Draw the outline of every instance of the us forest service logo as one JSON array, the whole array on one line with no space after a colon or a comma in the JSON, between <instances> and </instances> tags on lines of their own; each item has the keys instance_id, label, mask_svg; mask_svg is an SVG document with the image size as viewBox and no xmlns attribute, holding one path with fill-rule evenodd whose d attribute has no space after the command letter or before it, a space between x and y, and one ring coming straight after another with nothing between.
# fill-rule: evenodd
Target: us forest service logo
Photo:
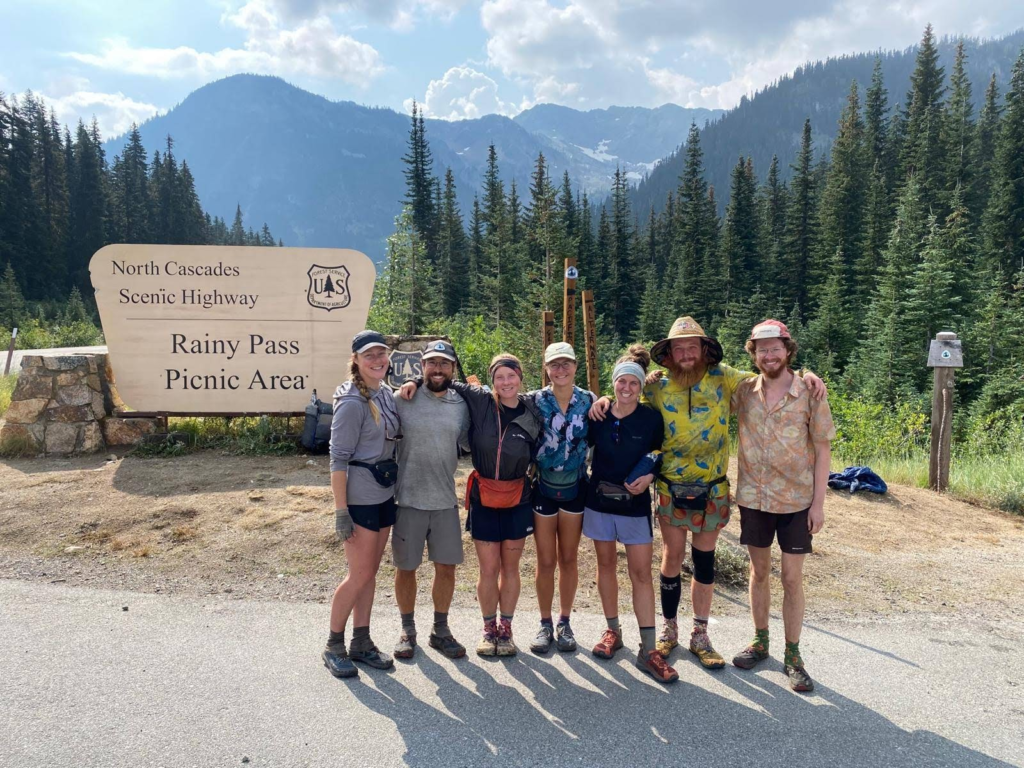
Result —
<instances>
[{"instance_id":1,"label":"us forest service logo","mask_svg":"<svg viewBox=\"0 0 1024 768\"><path fill-rule=\"evenodd\" d=\"M422 375L422 351L404 351L394 350L390 356L390 368L386 379L389 386L396 390L406 382Z\"/></svg>"},{"instance_id":2,"label":"us forest service logo","mask_svg":"<svg viewBox=\"0 0 1024 768\"><path fill-rule=\"evenodd\" d=\"M350 272L346 266L326 267L318 265L313 265L308 269L309 283L307 295L308 302L311 306L329 311L346 307L350 304L351 299L348 283Z\"/></svg>"}]
</instances>

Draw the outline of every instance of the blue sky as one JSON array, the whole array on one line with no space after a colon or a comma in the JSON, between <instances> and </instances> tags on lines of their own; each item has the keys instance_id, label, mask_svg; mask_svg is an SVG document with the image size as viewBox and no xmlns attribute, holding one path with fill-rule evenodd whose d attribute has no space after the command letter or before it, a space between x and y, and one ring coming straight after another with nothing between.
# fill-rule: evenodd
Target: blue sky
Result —
<instances>
[{"instance_id":1,"label":"blue sky","mask_svg":"<svg viewBox=\"0 0 1024 768\"><path fill-rule=\"evenodd\" d=\"M18 94L30 89L44 97L66 123L95 116L108 137L173 106L201 85L237 72L276 74L299 86L328 97L407 110L415 98L432 117L455 119L498 113L512 115L536 103L555 102L582 109L622 105L656 106L666 102L723 109L806 61L857 51L902 48L916 43L929 20L939 35L1001 36L1024 26L1024 4L1018 0L924 0L916 3L897 0L793 0L781 4L752 0L177 0L6 0L0 13L0 91Z\"/></svg>"}]
</instances>

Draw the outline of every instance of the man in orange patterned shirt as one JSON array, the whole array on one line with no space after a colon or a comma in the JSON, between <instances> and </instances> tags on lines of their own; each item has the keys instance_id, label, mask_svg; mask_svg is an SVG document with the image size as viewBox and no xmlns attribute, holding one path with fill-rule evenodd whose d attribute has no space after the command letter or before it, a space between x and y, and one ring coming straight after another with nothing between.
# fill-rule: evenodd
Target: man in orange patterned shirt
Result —
<instances>
[{"instance_id":1,"label":"man in orange patterned shirt","mask_svg":"<svg viewBox=\"0 0 1024 768\"><path fill-rule=\"evenodd\" d=\"M741 543L747 545L751 563L749 595L756 636L751 644L732 660L737 667L749 669L768 657L768 631L770 600L771 544L777 536L782 553L783 613L786 644L784 663L792 690L804 692L813 690L813 683L806 671L798 648L804 613L803 560L812 550L812 535L820 531L824 523L823 505L830 465L830 442L836 434L827 400L815 401L804 382L789 368L798 349L784 324L777 320L767 320L755 326L745 347L761 373L755 378L742 381L732 397L733 410L738 416L738 485L735 497L741 513Z\"/></svg>"}]
</instances>

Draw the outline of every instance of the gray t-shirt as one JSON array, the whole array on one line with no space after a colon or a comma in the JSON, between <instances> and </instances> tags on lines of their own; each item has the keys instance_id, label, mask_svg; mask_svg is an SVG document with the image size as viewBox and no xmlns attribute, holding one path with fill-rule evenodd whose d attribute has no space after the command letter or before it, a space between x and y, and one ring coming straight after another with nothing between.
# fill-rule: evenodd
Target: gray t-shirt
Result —
<instances>
[{"instance_id":1,"label":"gray t-shirt","mask_svg":"<svg viewBox=\"0 0 1024 768\"><path fill-rule=\"evenodd\" d=\"M426 510L449 509L458 505L454 477L458 461L458 443L468 452L468 431L470 423L468 408L462 398L452 390L448 390L440 398L422 385L410 402L398 397L395 401L401 418L403 437L398 447L399 474L396 489L396 503L400 506Z\"/></svg>"}]
</instances>

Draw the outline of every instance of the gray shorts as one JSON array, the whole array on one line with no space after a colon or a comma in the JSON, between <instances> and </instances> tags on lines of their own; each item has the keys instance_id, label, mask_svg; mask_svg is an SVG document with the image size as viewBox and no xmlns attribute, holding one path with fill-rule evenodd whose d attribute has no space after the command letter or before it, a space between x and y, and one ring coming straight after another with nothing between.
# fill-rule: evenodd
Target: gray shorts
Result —
<instances>
[{"instance_id":1,"label":"gray shorts","mask_svg":"<svg viewBox=\"0 0 1024 768\"><path fill-rule=\"evenodd\" d=\"M439 510L423 510L399 505L392 533L392 549L394 566L400 570L414 570L422 563L424 546L427 545L429 560L434 563L454 565L463 563L463 547L459 511L457 507Z\"/></svg>"},{"instance_id":2,"label":"gray shorts","mask_svg":"<svg viewBox=\"0 0 1024 768\"><path fill-rule=\"evenodd\" d=\"M588 508L584 508L583 534L594 541L617 541L625 545L646 544L653 543L653 530L650 516L634 517L604 513Z\"/></svg>"}]
</instances>

